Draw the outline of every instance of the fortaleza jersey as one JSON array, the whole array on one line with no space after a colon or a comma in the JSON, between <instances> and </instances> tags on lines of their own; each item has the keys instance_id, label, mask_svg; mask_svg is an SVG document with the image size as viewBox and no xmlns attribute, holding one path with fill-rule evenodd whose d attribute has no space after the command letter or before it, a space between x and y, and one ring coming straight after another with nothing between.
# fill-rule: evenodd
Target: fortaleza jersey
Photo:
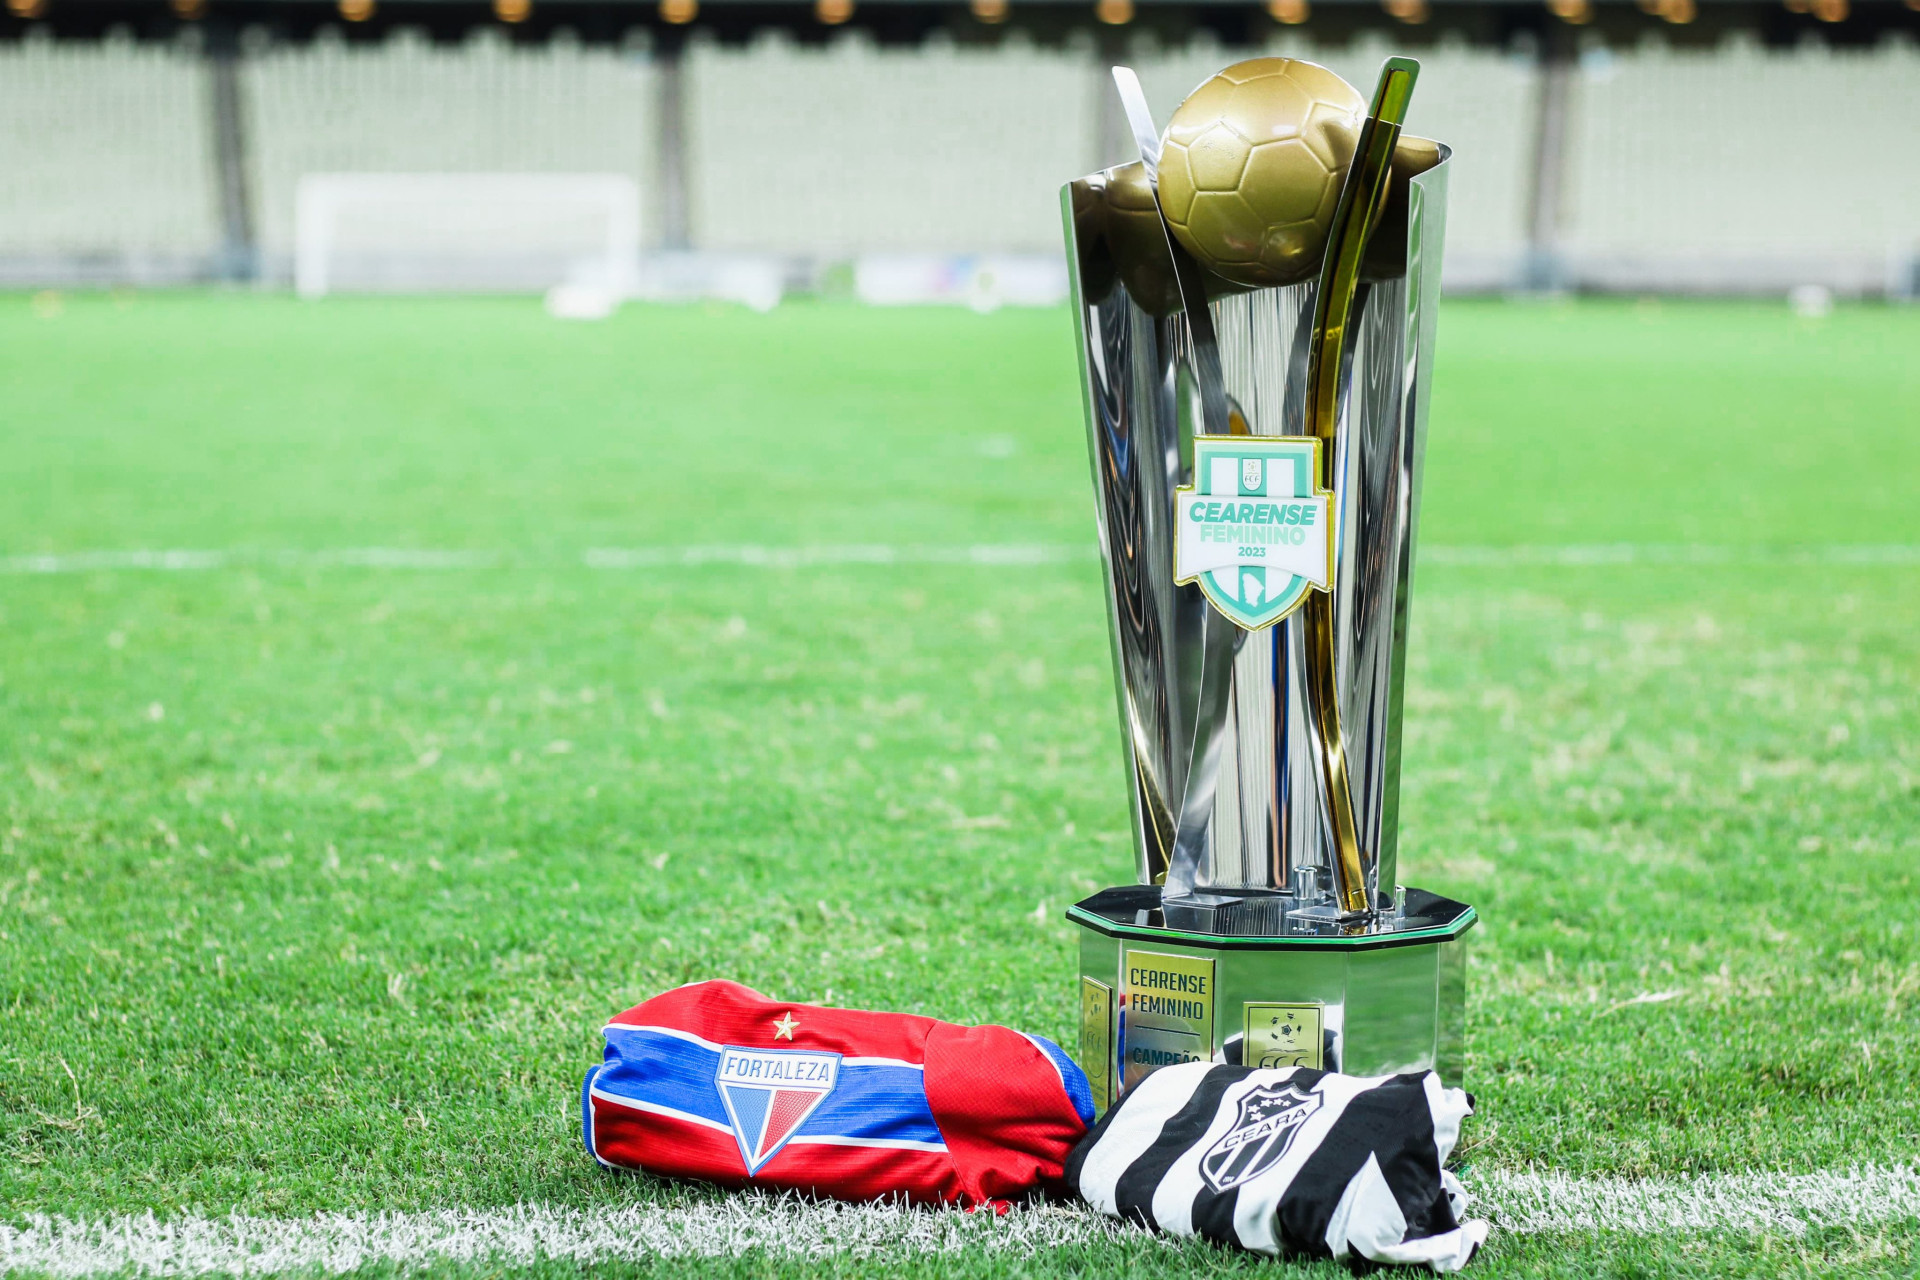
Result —
<instances>
[{"instance_id":1,"label":"fortaleza jersey","mask_svg":"<svg viewBox=\"0 0 1920 1280\"><path fill-rule=\"evenodd\" d=\"M918 1016L845 1010L773 1001L737 983L709 980L664 993L616 1017L605 1029L605 1061L586 1075L582 1102L585 1145L601 1164L733 1185L793 1189L857 1201L895 1197L970 1205L1006 1200L1061 1183L1066 1156L1094 1119L1090 1088L1081 1070L1053 1042L997 1026L966 1027Z\"/></svg>"}]
</instances>

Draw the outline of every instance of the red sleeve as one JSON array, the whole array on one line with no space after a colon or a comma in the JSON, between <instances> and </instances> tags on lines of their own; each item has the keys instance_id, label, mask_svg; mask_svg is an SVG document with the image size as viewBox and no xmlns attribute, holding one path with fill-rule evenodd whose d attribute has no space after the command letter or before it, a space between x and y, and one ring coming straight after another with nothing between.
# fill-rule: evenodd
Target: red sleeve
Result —
<instances>
[{"instance_id":1,"label":"red sleeve","mask_svg":"<svg viewBox=\"0 0 1920 1280\"><path fill-rule=\"evenodd\" d=\"M932 1113L953 1158L965 1195L979 1202L1023 1195L1038 1185L1060 1184L1069 1151L1087 1129L1067 1092L1059 1069L1030 1039L1007 1028L993 1025L970 1027L935 1022L926 1035L925 1086Z\"/></svg>"}]
</instances>

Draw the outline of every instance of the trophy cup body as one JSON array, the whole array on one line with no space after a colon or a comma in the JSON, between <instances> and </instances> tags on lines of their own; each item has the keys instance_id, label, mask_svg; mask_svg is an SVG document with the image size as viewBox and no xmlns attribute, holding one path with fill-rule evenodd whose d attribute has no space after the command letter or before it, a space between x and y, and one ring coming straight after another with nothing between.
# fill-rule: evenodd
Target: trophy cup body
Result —
<instances>
[{"instance_id":1,"label":"trophy cup body","mask_svg":"<svg viewBox=\"0 0 1920 1280\"><path fill-rule=\"evenodd\" d=\"M1175 581L1181 493L1206 480L1194 457L1201 421L1193 329L1183 316L1170 247L1116 192L1119 168L1067 183L1063 202L1138 883L1106 890L1068 909L1079 930L1081 1060L1104 1107L1158 1066L1192 1060L1311 1066L1369 1075L1433 1067L1449 1085L1462 1082L1467 905L1396 884L1396 848L1405 650L1448 179L1444 147L1440 164L1396 185L1367 248L1345 333L1345 378L1329 471L1331 660L1367 904L1360 913L1342 875L1325 780L1312 748L1315 647L1301 611L1209 647L1213 607L1196 581ZM1209 278L1207 306L1234 436L1305 438L1317 282L1241 291ZM1206 687L1208 656L1231 663L1224 691ZM1193 848L1182 871L1175 844Z\"/></svg>"}]
</instances>

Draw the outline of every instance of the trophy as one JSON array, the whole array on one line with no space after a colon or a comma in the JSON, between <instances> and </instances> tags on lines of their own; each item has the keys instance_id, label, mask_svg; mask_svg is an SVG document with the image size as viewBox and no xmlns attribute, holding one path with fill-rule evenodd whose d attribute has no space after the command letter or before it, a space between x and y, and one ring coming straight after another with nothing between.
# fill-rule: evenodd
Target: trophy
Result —
<instances>
[{"instance_id":1,"label":"trophy","mask_svg":"<svg viewBox=\"0 0 1920 1280\"><path fill-rule=\"evenodd\" d=\"M1402 703L1411 578L1443 241L1448 149L1401 132L1418 65L1389 58L1370 103L1329 70L1291 58L1259 58L1225 69L1186 98L1160 137L1131 70L1113 69L1141 159L1066 184L1063 207L1139 880L1071 906L1080 941L1080 1059L1104 1108L1160 1065L1197 1060L1379 1074L1434 1067L1449 1085L1462 1082L1468 905L1396 883L1396 846Z\"/></svg>"}]
</instances>

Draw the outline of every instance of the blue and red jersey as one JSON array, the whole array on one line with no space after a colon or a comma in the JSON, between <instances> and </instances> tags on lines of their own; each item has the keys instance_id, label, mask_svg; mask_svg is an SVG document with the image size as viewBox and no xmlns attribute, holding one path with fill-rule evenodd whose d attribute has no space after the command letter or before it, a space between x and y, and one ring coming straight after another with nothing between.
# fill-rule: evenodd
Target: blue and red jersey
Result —
<instances>
[{"instance_id":1,"label":"blue and red jersey","mask_svg":"<svg viewBox=\"0 0 1920 1280\"><path fill-rule=\"evenodd\" d=\"M891 1197L969 1205L1007 1200L1061 1182L1066 1156L1094 1119L1090 1088L1081 1070L1051 1041L997 1026L965 1027L919 1016L846 1010L772 1001L736 983L712 980L669 991L620 1015L605 1027L606 1060L588 1073L583 1088L583 1129L588 1149L602 1164L737 1186L758 1185L861 1201Z\"/></svg>"}]
</instances>

